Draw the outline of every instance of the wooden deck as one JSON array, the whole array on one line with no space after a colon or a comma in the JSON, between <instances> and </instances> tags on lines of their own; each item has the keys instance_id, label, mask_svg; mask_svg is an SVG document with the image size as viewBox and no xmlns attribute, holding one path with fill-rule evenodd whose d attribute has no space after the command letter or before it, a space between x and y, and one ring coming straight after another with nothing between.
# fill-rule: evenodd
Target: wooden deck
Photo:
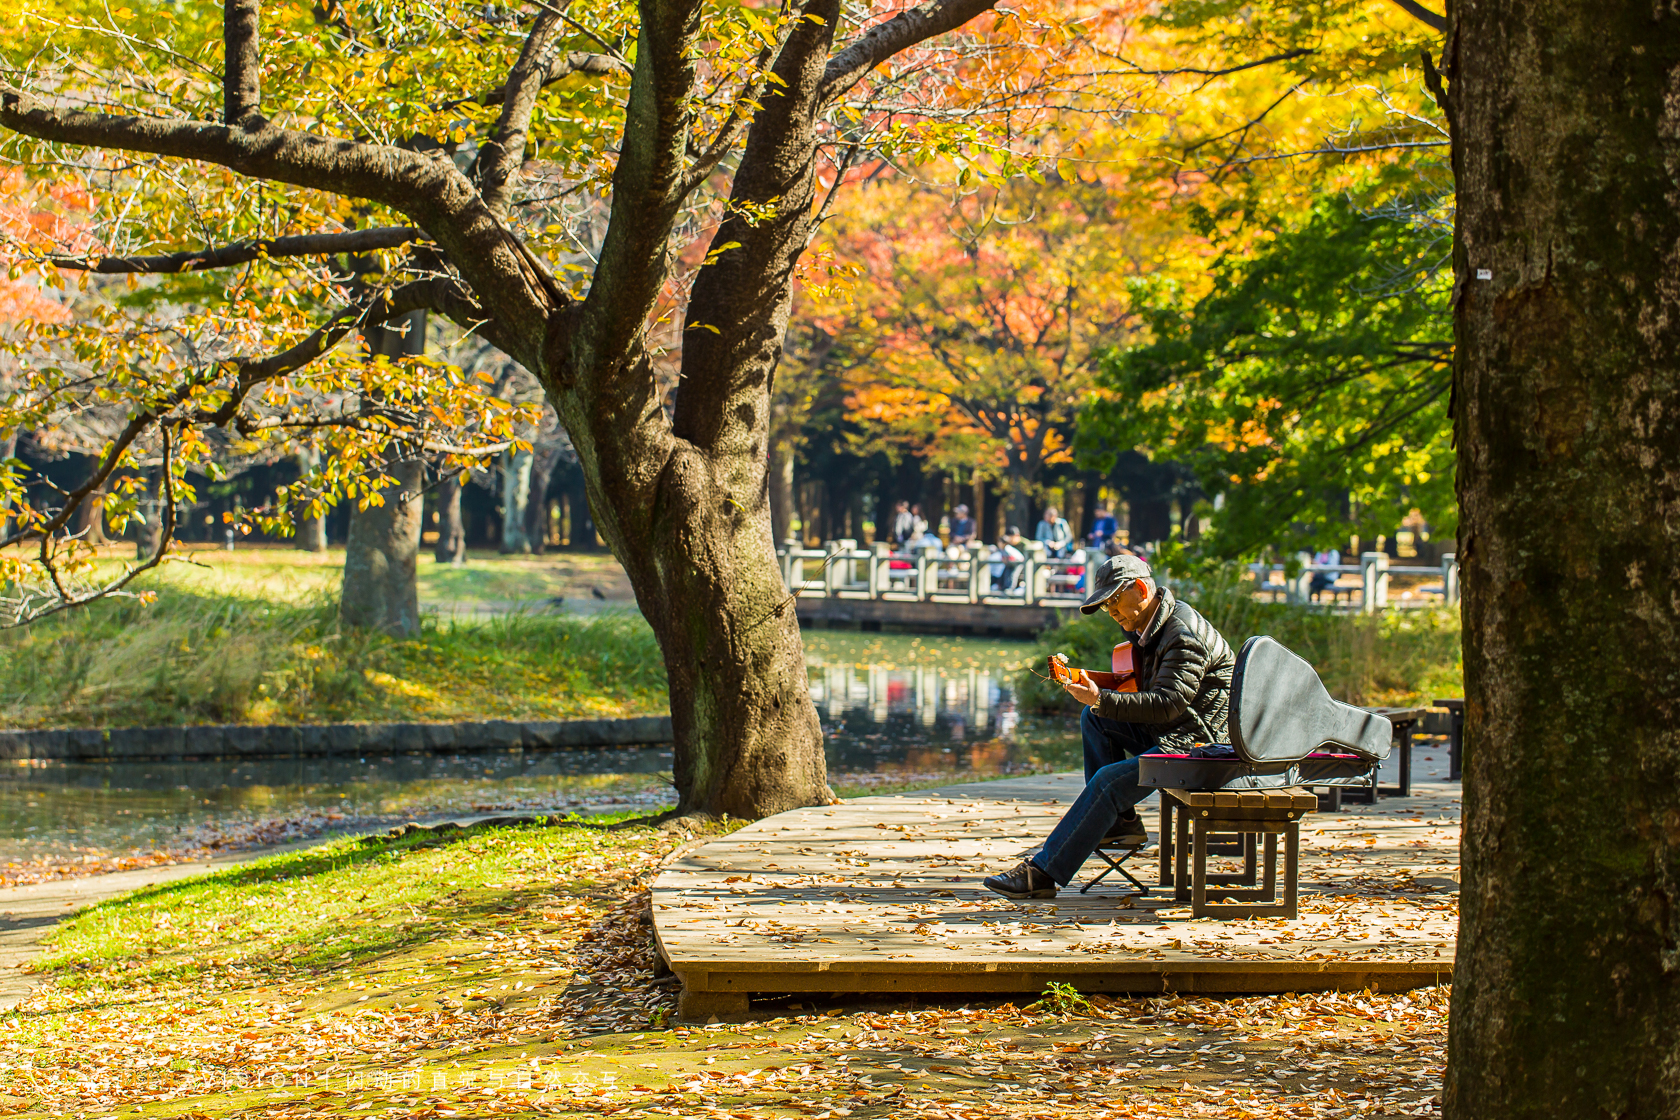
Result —
<instances>
[{"instance_id":1,"label":"wooden deck","mask_svg":"<svg viewBox=\"0 0 1680 1120\"><path fill-rule=\"evenodd\" d=\"M652 889L655 932L662 956L684 984L680 1013L690 1020L743 1015L751 994L826 993L1039 993L1051 980L1102 992L1263 992L1320 990L1398 990L1450 980L1457 920L1458 785L1443 781L1446 749L1421 747L1414 797L1308 816L1302 825L1299 919L1191 920L1189 906L1156 889L1144 897L1114 875L1086 896L1071 887L1049 902L1012 902L982 888L980 878L1009 866L1036 847L1081 788L1079 774L969 784L783 813L698 848L663 872ZM1126 865L1147 885L1157 882L1153 844ZM1143 807L1156 834L1159 814L1154 798ZM1094 858L1082 872L1081 883L1100 869Z\"/></svg>"}]
</instances>

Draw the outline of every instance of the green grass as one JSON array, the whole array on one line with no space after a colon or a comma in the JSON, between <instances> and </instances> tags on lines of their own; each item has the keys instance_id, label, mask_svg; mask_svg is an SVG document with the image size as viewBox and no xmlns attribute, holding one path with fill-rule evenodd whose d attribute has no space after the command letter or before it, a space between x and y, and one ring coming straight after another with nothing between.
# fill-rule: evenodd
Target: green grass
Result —
<instances>
[{"instance_id":1,"label":"green grass","mask_svg":"<svg viewBox=\"0 0 1680 1120\"><path fill-rule=\"evenodd\" d=\"M654 714L666 711L664 668L654 637L640 616L626 613L584 617L509 614L481 620L426 620L418 639L402 640L339 628L334 601L320 593L292 602L165 586L153 603L117 599L53 617L23 629L0 633L0 720L12 727L488 719L553 719Z\"/></svg>"},{"instance_id":2,"label":"green grass","mask_svg":"<svg viewBox=\"0 0 1680 1120\"><path fill-rule=\"evenodd\" d=\"M630 603L633 596L622 567L607 553L554 552L536 556L504 555L475 549L461 566L434 563L429 551L423 548L417 570L417 592L422 605L447 611L452 604L530 602L561 596L577 600L592 599L591 588L599 589L609 599ZM283 544L243 543L233 552L195 542L176 546L172 561L144 578L141 587L177 589L207 596L231 595L273 603L301 604L338 591L345 557L342 546L311 554ZM132 556L132 548L119 546L109 549L102 563L111 571Z\"/></svg>"},{"instance_id":3,"label":"green grass","mask_svg":"<svg viewBox=\"0 0 1680 1120\"><path fill-rule=\"evenodd\" d=\"M107 993L204 983L229 972L258 983L303 971L319 971L423 945L448 926L481 920L499 910L554 891L584 898L605 884L623 885L619 856L646 844L649 830L530 826L437 834L421 832L398 838L342 839L306 850L274 856L208 875L147 888L88 909L53 931L48 952L33 965L36 972L56 973L62 990L102 989Z\"/></svg>"},{"instance_id":4,"label":"green grass","mask_svg":"<svg viewBox=\"0 0 1680 1120\"><path fill-rule=\"evenodd\" d=\"M1205 615L1236 651L1249 636L1268 634L1315 666L1329 691L1339 699L1359 705L1412 705L1438 696L1462 696L1463 682L1460 618L1456 610L1431 609L1394 610L1375 616L1340 614L1299 606L1258 601L1234 573L1218 573L1183 591L1183 597ZM1044 633L1017 679L1024 705L1044 709L1070 705L1062 689L1034 674L1046 672L1045 661L1051 652L1065 652L1076 667L1107 668L1112 647L1123 635L1106 614L1098 612Z\"/></svg>"}]
</instances>

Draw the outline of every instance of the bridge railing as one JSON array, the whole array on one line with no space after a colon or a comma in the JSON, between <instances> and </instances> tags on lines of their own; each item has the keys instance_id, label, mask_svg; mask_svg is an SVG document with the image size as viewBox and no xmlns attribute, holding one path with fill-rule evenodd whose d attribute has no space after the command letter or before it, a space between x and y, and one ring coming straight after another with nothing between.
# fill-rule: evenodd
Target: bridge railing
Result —
<instances>
[{"instance_id":1,"label":"bridge railing","mask_svg":"<svg viewBox=\"0 0 1680 1120\"><path fill-rule=\"evenodd\" d=\"M1066 558L1050 557L1038 542L1027 542L1020 561L1006 559L999 549L983 545L970 549L937 550L921 548L896 549L884 542L861 548L855 540L826 541L823 548L806 548L792 542L777 551L785 586L794 596L1005 605L1073 607L1083 602L1089 565L1102 559L1077 552ZM1382 552L1366 552L1358 564L1304 565L1290 578L1283 563L1249 564L1256 581L1256 593L1293 603L1348 607L1371 613L1393 606L1436 602L1453 605L1459 601L1459 568L1455 554L1445 554L1438 566L1396 565ZM1411 581L1423 577L1426 582L1412 583L1404 600L1391 595L1392 576ZM1343 579L1358 575L1357 584Z\"/></svg>"},{"instance_id":2,"label":"bridge railing","mask_svg":"<svg viewBox=\"0 0 1680 1120\"><path fill-rule=\"evenodd\" d=\"M1459 603L1459 567L1455 553L1443 554L1440 565L1395 565L1385 552L1366 552L1361 554L1360 563L1331 565L1304 564L1292 579L1282 563L1258 563L1247 566L1255 575L1258 592L1271 593L1274 599L1303 604L1322 602L1325 596L1333 607L1345 596L1349 605L1354 605L1355 595L1360 610L1367 614L1408 602L1391 597L1391 576L1433 578L1434 582L1416 583L1407 588L1417 605L1433 602L1451 606ZM1343 582L1341 577L1352 574L1359 577L1358 585ZM1329 575L1329 581L1314 581L1317 575ZM1281 575L1279 581L1271 580L1273 574Z\"/></svg>"}]
</instances>

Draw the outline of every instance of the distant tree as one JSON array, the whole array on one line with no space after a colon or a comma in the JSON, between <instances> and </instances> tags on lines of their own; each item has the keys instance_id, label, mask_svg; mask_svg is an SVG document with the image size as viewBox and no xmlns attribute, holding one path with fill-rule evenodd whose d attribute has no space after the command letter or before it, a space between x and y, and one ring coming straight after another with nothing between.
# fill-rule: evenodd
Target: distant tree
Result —
<instances>
[{"instance_id":1,"label":"distant tree","mask_svg":"<svg viewBox=\"0 0 1680 1120\"><path fill-rule=\"evenodd\" d=\"M980 473L1004 481L1011 520L1030 526L1048 466L1069 460L1074 416L1091 389L1097 353L1123 336L1131 315L1129 285L1165 234L1150 203L1157 197L1147 185L1124 184L1107 175L1088 182L1053 174L1040 183L1022 176L1002 185L980 184L955 192L891 177L861 190L833 224L836 255L859 273L832 308L814 300L812 318L844 333L851 355L850 415L864 430L859 446L923 455L935 469Z\"/></svg>"},{"instance_id":2,"label":"distant tree","mask_svg":"<svg viewBox=\"0 0 1680 1120\"><path fill-rule=\"evenodd\" d=\"M439 373L421 360L350 363L334 349L342 338L427 310L485 338L537 377L573 439L598 527L624 565L665 655L676 741L675 773L682 809L753 817L826 798L825 766L796 624L772 551L765 471L770 398L796 269L822 215L818 171L880 147L961 148L982 122L1043 94L1062 36L1035 50L1036 21L986 18L961 37L954 33L990 10L993 0L947 0L850 8L831 0L767 9L684 0L500 8L441 1L402 8L260 8L255 0L227 0L218 28L201 7L144 14L117 27L103 5L76 0L72 19L28 26L4 46L11 74L0 86L0 124L15 133L8 150L30 160L92 160L108 171L139 165L154 183L212 192L239 239L145 263L132 256L79 265L103 273L263 262L264 288L240 291L219 342L182 379L156 354L161 391L126 385L132 420L104 454L103 473L129 462L143 435L169 468L204 426L283 424L297 379L333 376L357 387L338 428L361 434L360 457L335 456L336 471L398 465L437 439L428 422L507 433L514 421L475 416L464 392L436 420L428 396ZM668 412L648 339L697 199L714 199L715 234L685 288L679 385ZM380 254L381 268L341 282L343 267L279 266L297 285L273 284L273 264L347 252ZM611 192L609 218L596 246L567 233L567 206ZM147 206L147 233L202 242L194 206ZM408 479L382 469L340 488L374 504L409 491ZM983 87L1010 58L1033 60L1025 79L981 97ZM56 512L36 530L47 540L63 525ZM221 71L199 62L220 41ZM991 156L1007 174L1011 153L998 143Z\"/></svg>"},{"instance_id":3,"label":"distant tree","mask_svg":"<svg viewBox=\"0 0 1680 1120\"><path fill-rule=\"evenodd\" d=\"M1191 467L1205 493L1224 495L1223 509L1202 547L1228 555L1243 555L1269 544L1300 546L1393 532L1411 509L1421 509L1433 526L1450 533L1456 521L1447 412L1451 347L1447 332L1449 238L1440 225L1410 209L1364 210L1342 195L1320 201L1302 221L1254 244L1245 240L1213 262L1211 291L1188 305L1177 288L1157 289L1144 316L1146 343L1114 351L1096 380L1108 392L1092 401L1082 420L1085 440L1141 449Z\"/></svg>"}]
</instances>

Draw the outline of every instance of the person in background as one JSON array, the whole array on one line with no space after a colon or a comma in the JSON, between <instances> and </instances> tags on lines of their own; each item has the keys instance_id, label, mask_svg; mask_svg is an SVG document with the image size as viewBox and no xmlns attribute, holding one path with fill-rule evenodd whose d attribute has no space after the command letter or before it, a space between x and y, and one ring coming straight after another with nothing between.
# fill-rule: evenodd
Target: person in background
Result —
<instances>
[{"instance_id":1,"label":"person in background","mask_svg":"<svg viewBox=\"0 0 1680 1120\"><path fill-rule=\"evenodd\" d=\"M1017 526L1009 526L1006 532L997 539L997 549L989 566L992 589L999 593L1011 593L1021 576L1025 555L1020 546L1023 539Z\"/></svg>"},{"instance_id":2,"label":"person in background","mask_svg":"<svg viewBox=\"0 0 1680 1120\"><path fill-rule=\"evenodd\" d=\"M1117 532L1117 522L1105 507L1099 506L1095 509L1092 528L1087 539L1099 550L1104 548L1108 541L1114 538Z\"/></svg>"},{"instance_id":3,"label":"person in background","mask_svg":"<svg viewBox=\"0 0 1680 1120\"><path fill-rule=\"evenodd\" d=\"M1071 526L1065 519L1061 518L1056 507L1047 507L1035 531L1035 539L1045 545L1047 556L1059 558L1065 557L1073 538Z\"/></svg>"},{"instance_id":4,"label":"person in background","mask_svg":"<svg viewBox=\"0 0 1680 1120\"><path fill-rule=\"evenodd\" d=\"M896 511L890 526L890 539L893 544L902 548L914 533L914 520L908 501L899 501L896 507Z\"/></svg>"},{"instance_id":5,"label":"person in background","mask_svg":"<svg viewBox=\"0 0 1680 1120\"><path fill-rule=\"evenodd\" d=\"M929 522L922 512L922 508L919 503L911 505L912 526L911 539L916 540L927 534Z\"/></svg>"},{"instance_id":6,"label":"person in background","mask_svg":"<svg viewBox=\"0 0 1680 1120\"><path fill-rule=\"evenodd\" d=\"M955 507L955 515L950 523L950 543L952 547L965 546L972 542L975 536L975 522L970 516L970 511L967 505L960 504Z\"/></svg>"},{"instance_id":7,"label":"person in background","mask_svg":"<svg viewBox=\"0 0 1680 1120\"><path fill-rule=\"evenodd\" d=\"M1310 593L1315 599L1318 594L1331 588L1336 584L1338 576L1336 572L1317 571L1312 574L1310 585ZM1333 548L1316 553L1312 559L1313 565L1334 566L1341 564L1341 555L1338 549Z\"/></svg>"}]
</instances>

